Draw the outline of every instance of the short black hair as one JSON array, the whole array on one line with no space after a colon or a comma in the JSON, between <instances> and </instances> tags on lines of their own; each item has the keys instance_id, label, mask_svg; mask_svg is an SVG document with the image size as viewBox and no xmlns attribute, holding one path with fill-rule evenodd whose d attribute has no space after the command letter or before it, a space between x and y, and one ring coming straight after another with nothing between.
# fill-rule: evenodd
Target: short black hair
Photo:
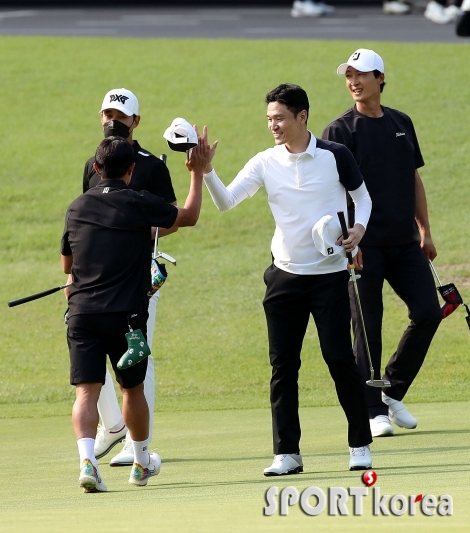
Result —
<instances>
[{"instance_id":1,"label":"short black hair","mask_svg":"<svg viewBox=\"0 0 470 533\"><path fill-rule=\"evenodd\" d=\"M383 73L376 69L373 72L375 78L377 78ZM384 82L380 84L380 93L382 93L386 83Z\"/></svg>"},{"instance_id":2,"label":"short black hair","mask_svg":"<svg viewBox=\"0 0 470 533\"><path fill-rule=\"evenodd\" d=\"M111 136L101 141L96 150L95 157L95 162L103 179L120 179L126 174L130 167L135 161L135 154L131 144L121 137Z\"/></svg>"},{"instance_id":3,"label":"short black hair","mask_svg":"<svg viewBox=\"0 0 470 533\"><path fill-rule=\"evenodd\" d=\"M291 84L281 84L266 95L265 102L267 104L274 102L278 102L283 104L293 113L295 118L303 110L307 110L307 119L309 112L309 103L306 91L299 86Z\"/></svg>"}]
</instances>

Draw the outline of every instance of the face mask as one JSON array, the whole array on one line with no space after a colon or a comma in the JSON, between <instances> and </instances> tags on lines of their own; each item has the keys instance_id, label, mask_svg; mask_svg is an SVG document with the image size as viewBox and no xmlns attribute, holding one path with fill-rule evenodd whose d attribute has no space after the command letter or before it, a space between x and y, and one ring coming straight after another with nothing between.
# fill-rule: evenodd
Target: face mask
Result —
<instances>
[{"instance_id":1,"label":"face mask","mask_svg":"<svg viewBox=\"0 0 470 533\"><path fill-rule=\"evenodd\" d=\"M107 138L111 136L117 136L126 139L130 136L130 127L121 122L117 120L110 120L103 125L104 137Z\"/></svg>"}]
</instances>

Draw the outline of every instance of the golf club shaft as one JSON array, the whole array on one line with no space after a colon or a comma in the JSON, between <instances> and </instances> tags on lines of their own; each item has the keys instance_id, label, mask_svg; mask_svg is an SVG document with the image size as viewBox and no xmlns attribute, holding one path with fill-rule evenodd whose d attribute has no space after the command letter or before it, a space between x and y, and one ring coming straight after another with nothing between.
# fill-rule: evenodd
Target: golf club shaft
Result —
<instances>
[{"instance_id":1,"label":"golf club shaft","mask_svg":"<svg viewBox=\"0 0 470 533\"><path fill-rule=\"evenodd\" d=\"M157 258L158 248L158 239L159 229L160 228L156 227L156 231L154 243L154 247L153 258L155 259ZM167 156L166 154L165 154L161 154L160 157L160 161L161 159L166 166Z\"/></svg>"},{"instance_id":2,"label":"golf club shaft","mask_svg":"<svg viewBox=\"0 0 470 533\"><path fill-rule=\"evenodd\" d=\"M346 251L346 254L350 268L352 281L354 286L357 307L359 314L361 323L364 336L364 342L369 363L370 367L371 377L371 381L375 380L374 379L374 371L370 352L364 319L361 306L360 299L354 265L353 258L351 253ZM340 223L343 235L343 239L347 239L349 235L346 223L344 212L341 211L337 213Z\"/></svg>"},{"instance_id":3,"label":"golf club shaft","mask_svg":"<svg viewBox=\"0 0 470 533\"><path fill-rule=\"evenodd\" d=\"M431 260L429 260L429 263L432 271L440 287L442 284L435 269L433 264Z\"/></svg>"},{"instance_id":4,"label":"golf club shaft","mask_svg":"<svg viewBox=\"0 0 470 533\"><path fill-rule=\"evenodd\" d=\"M26 303L43 297L47 296L67 287L72 284L67 284L53 288L28 296L21 298L8 302L8 307L12 307Z\"/></svg>"}]
</instances>

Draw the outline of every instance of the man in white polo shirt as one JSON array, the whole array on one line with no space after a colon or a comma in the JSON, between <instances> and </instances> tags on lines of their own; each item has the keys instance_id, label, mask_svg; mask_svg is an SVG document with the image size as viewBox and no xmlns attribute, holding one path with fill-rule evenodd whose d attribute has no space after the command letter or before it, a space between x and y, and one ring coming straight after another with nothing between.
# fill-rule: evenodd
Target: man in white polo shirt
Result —
<instances>
[{"instance_id":1,"label":"man in white polo shirt","mask_svg":"<svg viewBox=\"0 0 470 533\"><path fill-rule=\"evenodd\" d=\"M265 272L266 293L263 303L267 320L270 362L272 366L271 392L274 456L273 464L264 470L266 477L303 472L300 444L301 431L298 410L298 376L302 343L311 313L316 323L322 353L335 384L339 400L349 423L348 439L350 450L349 468L353 471L372 467L369 445L372 441L365 401L365 386L355 362L351 344L347 262L343 251L353 252L365 232L371 208L371 201L359 170L350 152L339 144L316 139L307 128L309 105L307 94L298 86L283 83L266 96L268 127L272 132L276 146L259 153L250 160L227 188L221 181L210 163L206 166L204 180L218 210L231 209L264 186L276 225L271 247L273 262ZM356 223L341 246L341 231L336 212L346 210L346 190L356 203ZM322 243L326 227L333 228L335 239ZM217 147L217 140L211 147L211 162ZM203 136L207 140L206 128Z\"/></svg>"}]
</instances>

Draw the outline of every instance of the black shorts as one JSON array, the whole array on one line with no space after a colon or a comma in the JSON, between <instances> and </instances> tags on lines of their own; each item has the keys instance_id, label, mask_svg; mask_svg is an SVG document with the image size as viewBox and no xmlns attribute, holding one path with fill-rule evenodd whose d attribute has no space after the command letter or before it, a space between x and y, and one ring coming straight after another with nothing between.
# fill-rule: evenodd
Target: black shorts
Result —
<instances>
[{"instance_id":1,"label":"black shorts","mask_svg":"<svg viewBox=\"0 0 470 533\"><path fill-rule=\"evenodd\" d=\"M129 332L129 319L132 328L141 330L146 338L146 313L129 314L125 313L105 313L101 314L92 314L74 315L67 320L67 339L70 356L70 383L74 385L85 383L105 383L106 367L106 355L108 355L116 376L117 382L124 388L131 388L141 384L144 380L147 368L147 358L131 368L119 370L116 365L128 347L125 334Z\"/></svg>"}]
</instances>

